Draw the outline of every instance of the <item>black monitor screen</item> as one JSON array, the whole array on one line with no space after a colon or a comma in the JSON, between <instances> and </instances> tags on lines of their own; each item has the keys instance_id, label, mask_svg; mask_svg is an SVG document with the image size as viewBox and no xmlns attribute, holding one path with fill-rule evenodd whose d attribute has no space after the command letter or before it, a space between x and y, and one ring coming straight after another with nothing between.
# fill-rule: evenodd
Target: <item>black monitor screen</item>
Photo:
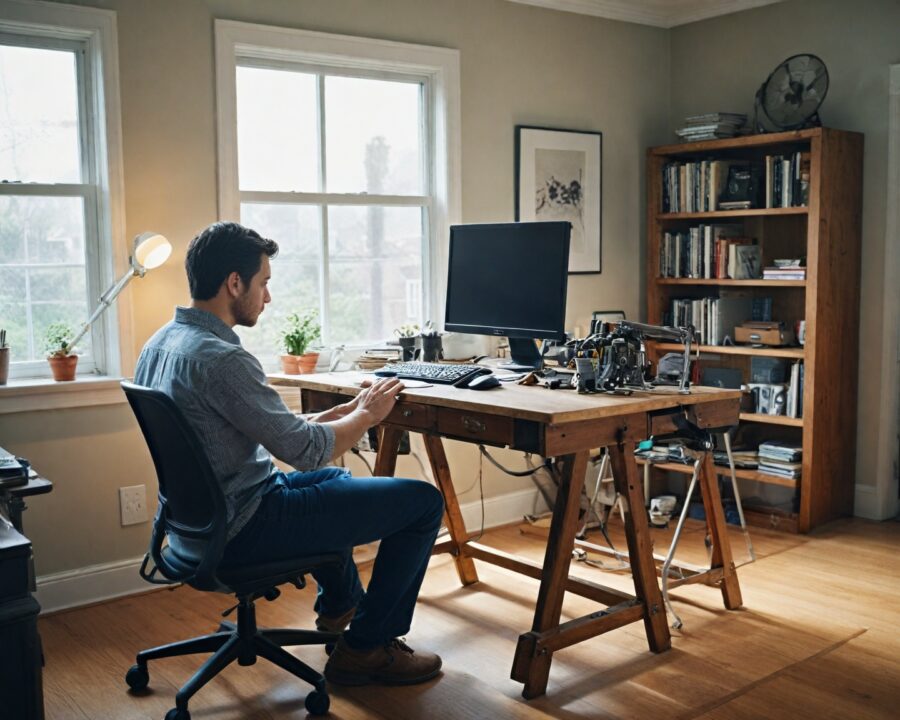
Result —
<instances>
[{"instance_id":1,"label":"black monitor screen","mask_svg":"<svg viewBox=\"0 0 900 720\"><path fill-rule=\"evenodd\" d=\"M539 338L564 340L569 248L571 225L567 222L524 222L503 224L452 225L450 234L448 285L445 324L447 330L467 333L501 335L513 338Z\"/></svg>"}]
</instances>

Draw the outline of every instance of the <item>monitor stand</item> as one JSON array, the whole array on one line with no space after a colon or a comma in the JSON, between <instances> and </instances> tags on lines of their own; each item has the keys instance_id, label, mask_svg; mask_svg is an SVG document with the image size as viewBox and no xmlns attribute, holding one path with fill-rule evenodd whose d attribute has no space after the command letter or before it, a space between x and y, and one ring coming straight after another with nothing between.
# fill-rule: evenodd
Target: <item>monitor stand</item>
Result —
<instances>
[{"instance_id":1,"label":"monitor stand","mask_svg":"<svg viewBox=\"0 0 900 720\"><path fill-rule=\"evenodd\" d=\"M499 367L508 370L530 371L543 369L543 359L534 340L526 338L508 338L510 353L510 360L499 363Z\"/></svg>"}]
</instances>

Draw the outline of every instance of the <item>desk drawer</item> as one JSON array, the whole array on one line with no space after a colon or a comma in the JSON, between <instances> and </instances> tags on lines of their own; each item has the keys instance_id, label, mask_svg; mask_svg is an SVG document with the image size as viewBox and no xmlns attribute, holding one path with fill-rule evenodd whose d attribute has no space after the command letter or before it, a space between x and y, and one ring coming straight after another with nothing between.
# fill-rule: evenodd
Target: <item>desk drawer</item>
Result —
<instances>
[{"instance_id":1,"label":"desk drawer","mask_svg":"<svg viewBox=\"0 0 900 720\"><path fill-rule=\"evenodd\" d=\"M428 432L434 429L436 410L433 406L407 402L403 402L396 405L384 422L394 425L421 432Z\"/></svg>"},{"instance_id":2,"label":"desk drawer","mask_svg":"<svg viewBox=\"0 0 900 720\"><path fill-rule=\"evenodd\" d=\"M514 418L442 408L438 408L437 419L437 430L442 435L503 446L514 444Z\"/></svg>"}]
</instances>

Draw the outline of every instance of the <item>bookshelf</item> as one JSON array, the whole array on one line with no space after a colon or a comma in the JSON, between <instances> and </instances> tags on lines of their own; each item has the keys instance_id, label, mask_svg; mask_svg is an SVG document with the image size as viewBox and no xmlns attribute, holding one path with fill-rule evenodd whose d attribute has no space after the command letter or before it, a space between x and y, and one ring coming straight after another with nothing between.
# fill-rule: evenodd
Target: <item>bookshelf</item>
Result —
<instances>
[{"instance_id":1,"label":"bookshelf","mask_svg":"<svg viewBox=\"0 0 900 720\"><path fill-rule=\"evenodd\" d=\"M792 328L799 321L805 321L805 345L770 347L699 345L701 368L737 368L747 384L753 358L780 358L787 364L804 363L804 390L798 401L801 418L742 411L736 441L751 448L764 440L783 440L803 446L801 478L780 478L753 470L737 470L738 479L774 487L784 500L773 505L754 501L759 484L742 490L749 522L803 533L853 511L856 437L862 166L863 135L824 127L803 130L655 147L647 152L647 322L664 325L674 300L731 297L771 298L771 316ZM798 152L808 159L808 203L803 205L694 212L663 212L664 194L672 190L664 185L664 169L675 162L696 163L711 159L766 167L766 156L792 157ZM806 279L734 279L722 277L661 277L661 247L666 234L686 233L702 224L740 224L743 235L758 241L763 266L772 265L775 258L806 257ZM663 354L681 349L672 343L648 342L649 357L654 364ZM681 471L667 465L654 466L654 472Z\"/></svg>"}]
</instances>

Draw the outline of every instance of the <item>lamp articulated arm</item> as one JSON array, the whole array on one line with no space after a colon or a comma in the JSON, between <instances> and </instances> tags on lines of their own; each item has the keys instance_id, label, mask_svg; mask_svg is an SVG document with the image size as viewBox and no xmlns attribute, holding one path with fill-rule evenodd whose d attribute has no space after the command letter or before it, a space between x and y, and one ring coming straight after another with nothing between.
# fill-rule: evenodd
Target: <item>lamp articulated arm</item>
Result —
<instances>
[{"instance_id":1,"label":"lamp articulated arm","mask_svg":"<svg viewBox=\"0 0 900 720\"><path fill-rule=\"evenodd\" d=\"M69 345L73 349L88 331L93 323L112 303L134 276L135 277L140 275L135 269L130 268L127 273L112 286L100 297L99 302L95 310Z\"/></svg>"},{"instance_id":2,"label":"lamp articulated arm","mask_svg":"<svg viewBox=\"0 0 900 720\"><path fill-rule=\"evenodd\" d=\"M128 270L122 277L103 293L96 308L69 346L70 350L78 343L88 331L93 323L112 303L133 277L143 277L148 270L158 267L168 258L172 250L171 245L165 237L155 232L145 232L134 238L133 245L133 253L129 261L130 266Z\"/></svg>"}]
</instances>

